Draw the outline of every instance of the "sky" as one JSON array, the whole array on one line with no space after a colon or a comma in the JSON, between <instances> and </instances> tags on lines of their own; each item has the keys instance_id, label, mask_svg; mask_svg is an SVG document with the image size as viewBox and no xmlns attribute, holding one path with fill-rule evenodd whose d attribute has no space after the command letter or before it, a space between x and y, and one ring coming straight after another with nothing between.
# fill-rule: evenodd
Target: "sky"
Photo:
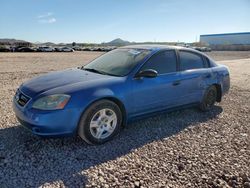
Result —
<instances>
[{"instance_id":1,"label":"sky","mask_svg":"<svg viewBox=\"0 0 250 188\"><path fill-rule=\"evenodd\" d=\"M98 43L111 41L116 38L121 38L128 41L141 42L149 41L156 42L172 42L176 41L189 42L193 42L198 41L201 34L227 33L236 32L250 32L250 0L0 0L0 38L10 38L21 39L33 42L53 42L58 43L65 42L69 43L74 42Z\"/></svg>"}]
</instances>

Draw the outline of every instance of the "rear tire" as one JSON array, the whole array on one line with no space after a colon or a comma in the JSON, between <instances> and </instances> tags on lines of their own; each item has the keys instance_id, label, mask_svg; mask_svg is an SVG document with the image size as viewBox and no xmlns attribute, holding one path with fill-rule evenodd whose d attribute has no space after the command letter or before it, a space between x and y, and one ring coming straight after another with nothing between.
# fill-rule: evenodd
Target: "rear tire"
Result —
<instances>
[{"instance_id":1,"label":"rear tire","mask_svg":"<svg viewBox=\"0 0 250 188\"><path fill-rule=\"evenodd\" d=\"M122 114L120 109L118 105L113 102L109 100L101 100L92 104L83 114L79 123L78 130L78 135L85 141L89 144L102 144L110 140L116 135L119 133L122 123Z\"/></svg>"},{"instance_id":2,"label":"rear tire","mask_svg":"<svg viewBox=\"0 0 250 188\"><path fill-rule=\"evenodd\" d=\"M201 102L199 107L201 111L209 111L214 105L216 101L217 97L217 90L215 86L213 85L209 87L206 91L202 100L202 102Z\"/></svg>"}]
</instances>

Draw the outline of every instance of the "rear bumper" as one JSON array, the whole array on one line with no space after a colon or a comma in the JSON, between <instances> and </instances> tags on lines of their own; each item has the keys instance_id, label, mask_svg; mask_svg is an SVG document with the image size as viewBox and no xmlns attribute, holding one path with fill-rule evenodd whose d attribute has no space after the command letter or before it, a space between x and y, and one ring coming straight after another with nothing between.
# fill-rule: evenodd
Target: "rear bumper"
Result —
<instances>
[{"instance_id":1,"label":"rear bumper","mask_svg":"<svg viewBox=\"0 0 250 188\"><path fill-rule=\"evenodd\" d=\"M51 137L72 136L76 134L76 132L77 126L80 115L80 110L74 109L67 109L50 111L46 111L38 110L31 108L29 109L21 107L14 101L13 102L13 109L19 122L25 127L30 130L33 134L40 136L47 137Z\"/></svg>"}]
</instances>

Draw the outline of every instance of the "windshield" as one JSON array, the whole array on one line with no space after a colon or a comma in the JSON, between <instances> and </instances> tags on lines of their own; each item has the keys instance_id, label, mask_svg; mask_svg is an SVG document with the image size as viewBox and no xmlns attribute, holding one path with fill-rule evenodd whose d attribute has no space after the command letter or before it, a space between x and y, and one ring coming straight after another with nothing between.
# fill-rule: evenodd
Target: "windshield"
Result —
<instances>
[{"instance_id":1,"label":"windshield","mask_svg":"<svg viewBox=\"0 0 250 188\"><path fill-rule=\"evenodd\" d=\"M150 54L150 50L140 49L117 49L112 51L111 51L99 57L83 67L83 69L103 74L105 74L117 76L124 76L128 74L134 67L148 55Z\"/></svg>"}]
</instances>

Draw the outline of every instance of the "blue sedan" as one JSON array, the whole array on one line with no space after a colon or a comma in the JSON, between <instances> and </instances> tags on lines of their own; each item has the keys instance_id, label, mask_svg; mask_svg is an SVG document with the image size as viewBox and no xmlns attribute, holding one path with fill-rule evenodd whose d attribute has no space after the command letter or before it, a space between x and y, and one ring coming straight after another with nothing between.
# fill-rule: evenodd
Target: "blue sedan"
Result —
<instances>
[{"instance_id":1,"label":"blue sedan","mask_svg":"<svg viewBox=\"0 0 250 188\"><path fill-rule=\"evenodd\" d=\"M203 53L188 48L158 45L136 45L134 46L128 46L116 49L101 56L84 66L50 73L32 79L22 84L17 91L13 100L13 109L20 123L37 135L50 137L75 135L77 134L89 144L101 144L111 139L120 131L121 127L126 125L130 121L160 112L172 109L193 105L197 105L203 112L211 109L215 102L220 102L224 94L228 92L230 85L229 69L225 66L216 64L213 60Z\"/></svg>"}]
</instances>

